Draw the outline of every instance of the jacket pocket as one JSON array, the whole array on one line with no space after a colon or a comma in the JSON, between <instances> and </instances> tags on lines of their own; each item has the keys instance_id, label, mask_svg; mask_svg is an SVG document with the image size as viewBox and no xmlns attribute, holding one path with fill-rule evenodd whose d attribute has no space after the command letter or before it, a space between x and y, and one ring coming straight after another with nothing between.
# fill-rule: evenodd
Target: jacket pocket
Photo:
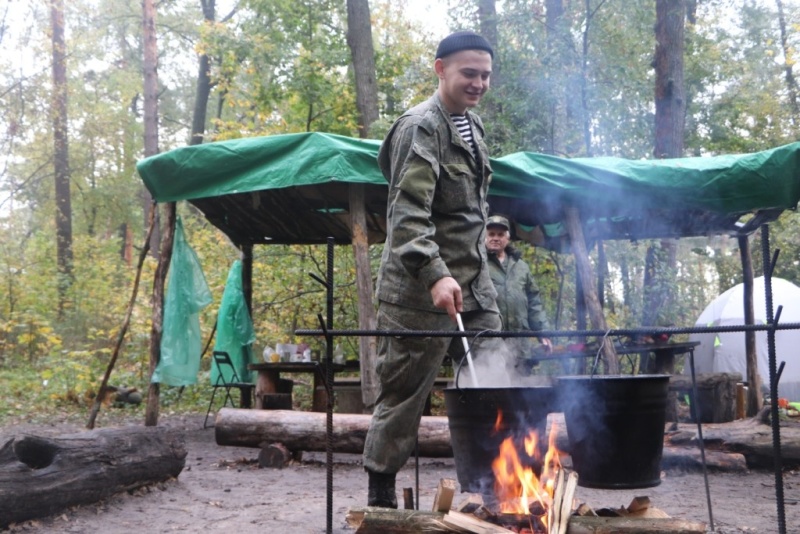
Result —
<instances>
[{"instance_id":1,"label":"jacket pocket","mask_svg":"<svg viewBox=\"0 0 800 534\"><path fill-rule=\"evenodd\" d=\"M441 172L437 186L437 205L441 211L448 213L462 211L473 206L477 200L475 188L474 174L469 165L458 163L441 164Z\"/></svg>"}]
</instances>

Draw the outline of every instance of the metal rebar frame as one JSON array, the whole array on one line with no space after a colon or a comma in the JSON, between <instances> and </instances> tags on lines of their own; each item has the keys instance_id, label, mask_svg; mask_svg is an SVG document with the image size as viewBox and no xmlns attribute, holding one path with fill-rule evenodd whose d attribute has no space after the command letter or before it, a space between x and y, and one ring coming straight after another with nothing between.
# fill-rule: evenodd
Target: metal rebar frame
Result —
<instances>
[{"instance_id":1,"label":"metal rebar frame","mask_svg":"<svg viewBox=\"0 0 800 534\"><path fill-rule=\"evenodd\" d=\"M779 373L777 369L775 337L776 330L800 330L800 323L779 323L781 306L773 317L772 286L772 276L779 250L770 257L769 228L765 223L761 228L767 314L767 323L762 325L721 325L710 327L644 327L601 330L486 331L388 330L333 329L333 316L334 285L333 280L334 239L329 237L327 244L327 281L310 275L326 287L326 306L327 320L323 324L321 315L318 316L322 328L318 330L300 329L295 331L295 335L324 336L326 343L326 388L328 397L326 426L327 508L326 533L332 533L333 485L332 473L333 465L332 447L333 439L333 341L336 337L393 336L418 337L501 337L505 338L540 337L556 338L563 337L589 337L676 334L766 331L768 337L771 425L773 440L776 495L779 534L786 534L785 509L779 415L777 402ZM697 422L711 531L714 531L714 525L701 425L697 413L693 414ZM693 393L698 400L693 352L690 352L690 364ZM417 503L419 498L419 488L417 488Z\"/></svg>"}]
</instances>

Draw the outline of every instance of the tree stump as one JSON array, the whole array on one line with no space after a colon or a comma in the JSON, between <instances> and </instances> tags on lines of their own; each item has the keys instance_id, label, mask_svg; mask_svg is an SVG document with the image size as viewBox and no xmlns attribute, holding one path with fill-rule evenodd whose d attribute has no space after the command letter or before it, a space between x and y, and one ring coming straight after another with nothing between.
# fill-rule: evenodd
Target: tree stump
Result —
<instances>
[{"instance_id":1,"label":"tree stump","mask_svg":"<svg viewBox=\"0 0 800 534\"><path fill-rule=\"evenodd\" d=\"M54 514L70 506L96 502L113 494L178 477L185 464L186 451L183 437L164 428L132 427L108 428L50 438L31 435L9 440L0 450L0 529L13 523Z\"/></svg>"}]
</instances>

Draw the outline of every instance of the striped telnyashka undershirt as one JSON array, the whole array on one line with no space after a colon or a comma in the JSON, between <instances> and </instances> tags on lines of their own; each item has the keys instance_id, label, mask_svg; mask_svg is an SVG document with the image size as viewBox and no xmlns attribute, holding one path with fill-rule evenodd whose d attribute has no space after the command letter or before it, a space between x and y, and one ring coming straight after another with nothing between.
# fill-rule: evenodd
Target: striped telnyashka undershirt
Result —
<instances>
[{"instance_id":1,"label":"striped telnyashka undershirt","mask_svg":"<svg viewBox=\"0 0 800 534\"><path fill-rule=\"evenodd\" d=\"M472 130L466 115L454 114L449 114L452 120L463 140L467 143L471 150L473 156L475 156L475 148Z\"/></svg>"}]
</instances>

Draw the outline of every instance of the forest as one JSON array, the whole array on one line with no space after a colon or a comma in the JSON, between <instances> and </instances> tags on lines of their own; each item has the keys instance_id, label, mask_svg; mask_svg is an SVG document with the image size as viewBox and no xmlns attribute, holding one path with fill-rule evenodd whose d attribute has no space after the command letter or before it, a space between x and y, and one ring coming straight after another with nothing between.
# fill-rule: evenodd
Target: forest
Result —
<instances>
[{"instance_id":1,"label":"forest","mask_svg":"<svg viewBox=\"0 0 800 534\"><path fill-rule=\"evenodd\" d=\"M158 268L166 215L151 238L128 328L123 332L153 204L134 166L142 158L183 146L238 138L314 131L381 140L394 119L406 108L429 97L437 87L431 64L436 44L449 30L472 29L486 35L496 50L490 91L477 110L487 127L487 141L494 157L525 150L571 158L609 156L637 159L749 153L795 142L800 132L796 54L800 41L800 2L794 0L483 0L422 2L407 0L49 0L0 3L0 379L0 420L28 412L31 405L86 408L95 396L115 347L122 341L111 383L149 389L154 289L165 276ZM602 277L606 319L611 328L649 324L690 326L713 297L742 281L738 239L716 235L699 238L645 242L608 241L591 251L594 268ZM254 248L252 317L258 356L266 344L304 341L320 349L320 340L296 338L295 329L315 329L326 302L323 290L308 274L325 275L325 247L305 245L269 245ZM188 242L198 256L214 301L199 313L204 347L213 342L216 318L229 269L242 253L189 202L176 205ZM575 329L575 268L572 256L518 243L540 286L548 315L555 328ZM772 246L782 251L773 275L800 285L800 218L789 210L771 225ZM349 247L338 247L335 270L337 327L358 328L356 260ZM203 405L208 395L209 364L206 352L196 386L161 389L161 405L168 410ZM672 16L681 66L679 74L664 81L658 73L660 16ZM666 83L681 95L679 109L667 120L676 133L666 144L660 134L659 84ZM366 251L374 278L382 249L377 243ZM426 25L428 4L436 4L447 19ZM358 358L358 339L341 340L348 359ZM762 273L760 254L752 254L756 277ZM750 237L751 250L760 251L758 232ZM656 292L648 272L659 272Z\"/></svg>"}]
</instances>

